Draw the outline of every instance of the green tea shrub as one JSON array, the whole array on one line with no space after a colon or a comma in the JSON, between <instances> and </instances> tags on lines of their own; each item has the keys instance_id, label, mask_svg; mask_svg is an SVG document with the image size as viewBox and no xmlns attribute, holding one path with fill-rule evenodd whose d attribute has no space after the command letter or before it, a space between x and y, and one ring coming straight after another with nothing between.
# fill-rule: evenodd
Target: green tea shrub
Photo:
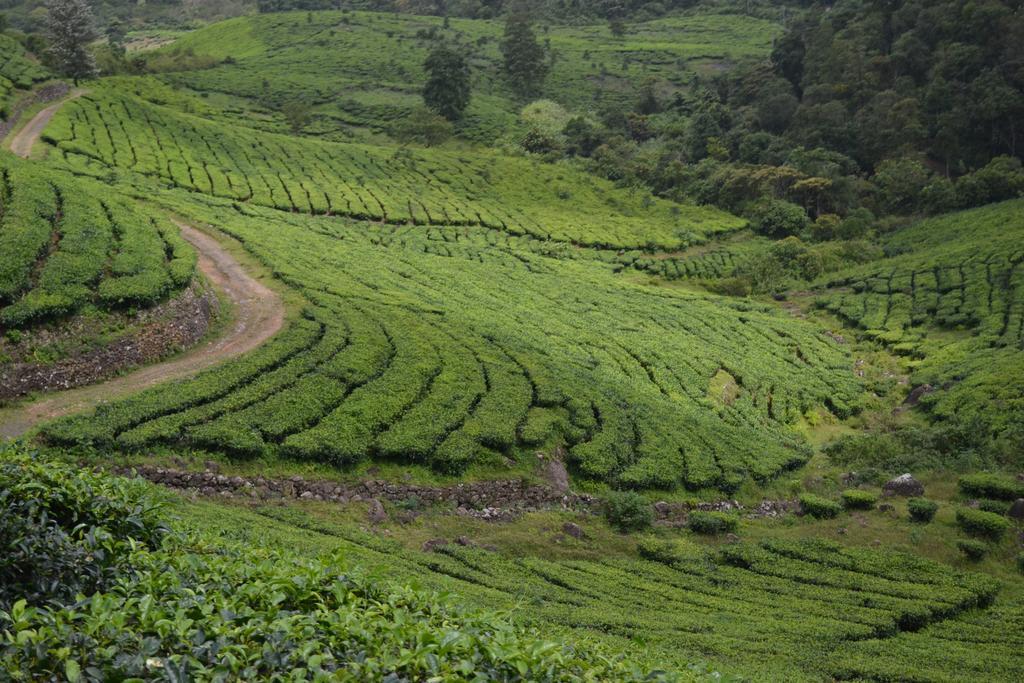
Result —
<instances>
[{"instance_id":1,"label":"green tea shrub","mask_svg":"<svg viewBox=\"0 0 1024 683\"><path fill-rule=\"evenodd\" d=\"M604 500L604 514L610 525L623 532L638 531L650 527L653 522L653 512L646 498L633 491L614 491Z\"/></svg>"},{"instance_id":2,"label":"green tea shrub","mask_svg":"<svg viewBox=\"0 0 1024 683\"><path fill-rule=\"evenodd\" d=\"M152 501L145 486L138 482L100 476L62 463L40 461L22 450L7 446L0 450L0 609L22 599L30 604L70 601L78 594L103 589L131 570L129 556L134 547L157 547L167 531L156 514L158 505Z\"/></svg>"},{"instance_id":3,"label":"green tea shrub","mask_svg":"<svg viewBox=\"0 0 1024 683\"><path fill-rule=\"evenodd\" d=\"M922 523L929 523L934 517L939 507L936 502L922 498L912 498L908 500L908 511L912 521Z\"/></svg>"},{"instance_id":4,"label":"green tea shrub","mask_svg":"<svg viewBox=\"0 0 1024 683\"><path fill-rule=\"evenodd\" d=\"M874 508L878 499L878 495L874 493L867 491L853 489L842 492L843 506L849 510L870 510Z\"/></svg>"},{"instance_id":5,"label":"green tea shrub","mask_svg":"<svg viewBox=\"0 0 1024 683\"><path fill-rule=\"evenodd\" d=\"M958 549L969 559L973 561L979 561L985 557L989 550L989 546L981 541L968 539L966 540L958 540L957 545Z\"/></svg>"},{"instance_id":6,"label":"green tea shrub","mask_svg":"<svg viewBox=\"0 0 1024 683\"><path fill-rule=\"evenodd\" d=\"M817 518L834 518L844 509L839 503L813 494L806 493L799 496L799 500L801 507L805 513Z\"/></svg>"},{"instance_id":7,"label":"green tea shrub","mask_svg":"<svg viewBox=\"0 0 1024 683\"><path fill-rule=\"evenodd\" d=\"M960 508L956 514L957 523L966 533L996 541L1000 540L1009 527L1009 522L1002 516L989 512L967 508Z\"/></svg>"},{"instance_id":8,"label":"green tea shrub","mask_svg":"<svg viewBox=\"0 0 1024 683\"><path fill-rule=\"evenodd\" d=\"M1009 504L1005 501L986 499L982 499L978 501L978 509L1000 515L1005 516L1009 509Z\"/></svg>"},{"instance_id":9,"label":"green tea shrub","mask_svg":"<svg viewBox=\"0 0 1024 683\"><path fill-rule=\"evenodd\" d=\"M980 473L961 476L957 484L963 496L1011 501L1024 496L1024 484L1005 476L987 473Z\"/></svg>"},{"instance_id":10,"label":"green tea shrub","mask_svg":"<svg viewBox=\"0 0 1024 683\"><path fill-rule=\"evenodd\" d=\"M688 528L695 533L707 535L716 535L733 532L737 529L739 520L736 516L720 512L694 510L689 513L687 524Z\"/></svg>"}]
</instances>

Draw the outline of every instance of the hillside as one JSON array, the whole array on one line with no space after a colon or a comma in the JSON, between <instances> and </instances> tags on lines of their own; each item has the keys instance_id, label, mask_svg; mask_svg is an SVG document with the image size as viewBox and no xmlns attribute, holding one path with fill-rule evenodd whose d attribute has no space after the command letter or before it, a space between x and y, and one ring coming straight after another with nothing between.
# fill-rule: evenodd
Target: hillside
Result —
<instances>
[{"instance_id":1,"label":"hillside","mask_svg":"<svg viewBox=\"0 0 1024 683\"><path fill-rule=\"evenodd\" d=\"M584 9L553 2L352 2L340 10L282 0L217 8L235 18L205 22L212 8L103 6L58 0L40 33L0 35L10 42L5 150L0 152L0 432L19 441L0 445L0 680L680 681L1021 681L1024 565L1024 168L1011 123L1024 97L1014 38L1022 25L1016 3L878 3L850 0L806 8L770 2L598 3ZM986 121L986 136L962 129L960 114ZM81 22L54 28L61 11ZM125 32L146 29L143 46Z\"/></svg>"}]
</instances>

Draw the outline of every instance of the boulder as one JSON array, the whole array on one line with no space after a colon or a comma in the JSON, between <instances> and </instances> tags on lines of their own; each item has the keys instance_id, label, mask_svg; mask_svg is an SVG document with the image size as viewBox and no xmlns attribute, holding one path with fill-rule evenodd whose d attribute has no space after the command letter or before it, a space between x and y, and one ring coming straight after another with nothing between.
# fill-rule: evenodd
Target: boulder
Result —
<instances>
[{"instance_id":1,"label":"boulder","mask_svg":"<svg viewBox=\"0 0 1024 683\"><path fill-rule=\"evenodd\" d=\"M924 486L909 473L905 473L885 483L883 487L883 492L888 495L897 495L907 497L914 497L924 495Z\"/></svg>"},{"instance_id":2,"label":"boulder","mask_svg":"<svg viewBox=\"0 0 1024 683\"><path fill-rule=\"evenodd\" d=\"M442 547L448 545L448 541L443 538L437 538L426 541L422 546L422 552L433 552Z\"/></svg>"},{"instance_id":3,"label":"boulder","mask_svg":"<svg viewBox=\"0 0 1024 683\"><path fill-rule=\"evenodd\" d=\"M577 524L570 522L566 522L562 528L563 532L567 535L577 539L583 539L586 535L583 529Z\"/></svg>"},{"instance_id":4,"label":"boulder","mask_svg":"<svg viewBox=\"0 0 1024 683\"><path fill-rule=\"evenodd\" d=\"M664 501L659 501L654 503L653 507L656 513L660 517L667 517L671 512L671 506L668 502Z\"/></svg>"},{"instance_id":5,"label":"boulder","mask_svg":"<svg viewBox=\"0 0 1024 683\"><path fill-rule=\"evenodd\" d=\"M1024 498L1018 498L1011 506L1007 514L1010 518L1018 520L1024 520Z\"/></svg>"},{"instance_id":6,"label":"boulder","mask_svg":"<svg viewBox=\"0 0 1024 683\"><path fill-rule=\"evenodd\" d=\"M368 507L367 516L368 519L371 523L376 524L386 521L388 516L382 504L379 500L374 498L370 502Z\"/></svg>"}]
</instances>

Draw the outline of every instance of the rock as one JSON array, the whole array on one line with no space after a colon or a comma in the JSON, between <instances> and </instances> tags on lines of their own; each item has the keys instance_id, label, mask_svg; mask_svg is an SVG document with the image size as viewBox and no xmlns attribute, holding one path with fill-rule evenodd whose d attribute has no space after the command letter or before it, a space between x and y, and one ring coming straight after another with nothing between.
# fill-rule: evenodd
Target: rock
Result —
<instances>
[{"instance_id":1,"label":"rock","mask_svg":"<svg viewBox=\"0 0 1024 683\"><path fill-rule=\"evenodd\" d=\"M370 522L374 524L378 524L387 520L388 518L387 514L382 504L379 500L374 498L370 501L367 514L367 517Z\"/></svg>"},{"instance_id":2,"label":"rock","mask_svg":"<svg viewBox=\"0 0 1024 683\"><path fill-rule=\"evenodd\" d=\"M923 485L919 482L908 472L886 482L883 487L883 492L888 495L896 495L908 497L923 496L925 491Z\"/></svg>"},{"instance_id":3,"label":"rock","mask_svg":"<svg viewBox=\"0 0 1024 683\"><path fill-rule=\"evenodd\" d=\"M653 507L656 513L660 517L666 517L670 514L671 510L671 505L665 501L659 501L654 503Z\"/></svg>"},{"instance_id":4,"label":"rock","mask_svg":"<svg viewBox=\"0 0 1024 683\"><path fill-rule=\"evenodd\" d=\"M204 466L207 471L215 473L220 473L220 466L218 462L208 460L204 462Z\"/></svg>"},{"instance_id":5,"label":"rock","mask_svg":"<svg viewBox=\"0 0 1024 683\"><path fill-rule=\"evenodd\" d=\"M881 512L895 512L895 508L892 504L883 503L878 506L878 510Z\"/></svg>"},{"instance_id":6,"label":"rock","mask_svg":"<svg viewBox=\"0 0 1024 683\"><path fill-rule=\"evenodd\" d=\"M1024 498L1018 498L1011 506L1007 514L1010 518L1018 520L1024 520Z\"/></svg>"},{"instance_id":7,"label":"rock","mask_svg":"<svg viewBox=\"0 0 1024 683\"><path fill-rule=\"evenodd\" d=\"M578 539L583 539L586 535L582 528L577 524L570 522L566 522L562 528L563 532L569 536Z\"/></svg>"},{"instance_id":8,"label":"rock","mask_svg":"<svg viewBox=\"0 0 1024 683\"><path fill-rule=\"evenodd\" d=\"M726 534L726 542L732 544L738 543L740 541L739 536L733 533Z\"/></svg>"},{"instance_id":9,"label":"rock","mask_svg":"<svg viewBox=\"0 0 1024 683\"><path fill-rule=\"evenodd\" d=\"M426 541L422 546L422 552L433 552L442 547L448 545L448 541L443 538L437 538Z\"/></svg>"},{"instance_id":10,"label":"rock","mask_svg":"<svg viewBox=\"0 0 1024 683\"><path fill-rule=\"evenodd\" d=\"M935 388L929 384L925 384L914 388L903 402L904 405L911 406L917 405L924 396L935 391Z\"/></svg>"},{"instance_id":11,"label":"rock","mask_svg":"<svg viewBox=\"0 0 1024 683\"><path fill-rule=\"evenodd\" d=\"M569 489L569 477L564 463L560 459L552 458L547 463L545 474L547 479L556 492L560 494L566 493Z\"/></svg>"},{"instance_id":12,"label":"rock","mask_svg":"<svg viewBox=\"0 0 1024 683\"><path fill-rule=\"evenodd\" d=\"M466 536L459 536L456 540L457 544L464 547L469 547L473 545L472 541Z\"/></svg>"}]
</instances>

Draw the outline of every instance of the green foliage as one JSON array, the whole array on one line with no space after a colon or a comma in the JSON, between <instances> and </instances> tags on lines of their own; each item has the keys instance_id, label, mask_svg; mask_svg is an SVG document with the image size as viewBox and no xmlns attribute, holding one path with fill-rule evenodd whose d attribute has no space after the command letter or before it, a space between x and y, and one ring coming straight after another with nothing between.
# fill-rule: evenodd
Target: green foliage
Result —
<instances>
[{"instance_id":1,"label":"green foliage","mask_svg":"<svg viewBox=\"0 0 1024 683\"><path fill-rule=\"evenodd\" d=\"M926 467L944 466L961 470L1018 466L1024 434L1018 425L1024 424L1019 404L1012 399L1024 386L1018 355L1023 332L1018 318L1021 271L1015 265L1024 223L1021 199L919 222L886 236L882 242L888 257L820 278L818 304L861 328L863 335L915 360L910 384L941 389L922 395L919 407L931 418L931 429L912 428L895 434L875 434L860 448L843 448L850 458L876 459L875 466L893 467L895 472L912 469L914 461ZM950 329L971 332L951 338L943 334Z\"/></svg>"},{"instance_id":2,"label":"green foliage","mask_svg":"<svg viewBox=\"0 0 1024 683\"><path fill-rule=\"evenodd\" d=\"M634 532L650 527L653 522L653 513L649 501L641 494L631 491L612 491L605 498L602 505L605 518L613 527L622 532Z\"/></svg>"},{"instance_id":3,"label":"green foliage","mask_svg":"<svg viewBox=\"0 0 1024 683\"><path fill-rule=\"evenodd\" d=\"M281 111L288 125L291 132L296 135L301 133L310 122L312 118L312 113L310 105L302 100L292 100L283 105Z\"/></svg>"},{"instance_id":4,"label":"green foliage","mask_svg":"<svg viewBox=\"0 0 1024 683\"><path fill-rule=\"evenodd\" d=\"M7 117L10 113L10 108L19 91L29 89L36 83L47 80L51 77L50 71L26 55L24 46L12 37L8 35L0 34L0 116Z\"/></svg>"},{"instance_id":5,"label":"green foliage","mask_svg":"<svg viewBox=\"0 0 1024 683\"><path fill-rule=\"evenodd\" d=\"M908 500L908 511L912 521L920 523L928 523L932 521L939 507L938 503L924 498L912 498Z\"/></svg>"},{"instance_id":6,"label":"green foliage","mask_svg":"<svg viewBox=\"0 0 1024 683\"><path fill-rule=\"evenodd\" d=\"M849 510L870 510L874 508L878 500L878 495L872 492L862 490L855 489L843 491L842 495L843 506Z\"/></svg>"},{"instance_id":7,"label":"green foliage","mask_svg":"<svg viewBox=\"0 0 1024 683\"><path fill-rule=\"evenodd\" d=\"M957 540L957 547L966 557L972 561L980 561L989 553L989 546L985 543L981 541L970 539Z\"/></svg>"},{"instance_id":8,"label":"green foliage","mask_svg":"<svg viewBox=\"0 0 1024 683\"><path fill-rule=\"evenodd\" d=\"M94 300L107 307L152 305L190 282L195 268L195 254L167 219L121 197L103 191L98 184L9 159L0 164L0 194L6 203L0 225L0 325L18 327L71 314Z\"/></svg>"},{"instance_id":9,"label":"green foliage","mask_svg":"<svg viewBox=\"0 0 1024 683\"><path fill-rule=\"evenodd\" d=\"M0 500L5 521L2 529L5 554L0 562L0 658L10 680L148 678L160 673L202 679L225 676L248 680L328 678L347 681L400 679L489 680L675 680L673 676L640 672L627 664L544 640L497 617L458 609L436 594L395 586L346 567L340 555L309 563L254 547L231 546L212 535L165 536L145 486L80 472L65 465L39 461L6 449L0 457ZM50 589L44 594L31 593L26 579ZM274 645L268 657L267 639Z\"/></svg>"},{"instance_id":10,"label":"green foliage","mask_svg":"<svg viewBox=\"0 0 1024 683\"><path fill-rule=\"evenodd\" d=\"M843 510L843 506L836 502L814 494L804 493L799 496L799 500L801 508L805 513L817 518L834 518Z\"/></svg>"},{"instance_id":11,"label":"green foliage","mask_svg":"<svg viewBox=\"0 0 1024 683\"><path fill-rule=\"evenodd\" d=\"M82 0L50 0L47 4L47 34L50 44L49 49L58 70L64 75L73 79L77 86L80 79L96 76L96 64L88 45L99 38L89 4Z\"/></svg>"},{"instance_id":12,"label":"green foliage","mask_svg":"<svg viewBox=\"0 0 1024 683\"><path fill-rule=\"evenodd\" d=\"M956 514L957 523L966 533L998 542L1003 536L1010 526L1008 521L1003 516L989 512L968 508L959 508Z\"/></svg>"},{"instance_id":13,"label":"green foliage","mask_svg":"<svg viewBox=\"0 0 1024 683\"><path fill-rule=\"evenodd\" d=\"M790 202L782 200L762 200L751 207L748 213L753 228L759 232L770 237L779 238L800 234L809 225L809 220L805 211L800 207Z\"/></svg>"},{"instance_id":14,"label":"green foliage","mask_svg":"<svg viewBox=\"0 0 1024 683\"><path fill-rule=\"evenodd\" d=\"M548 70L545 51L537 40L528 17L515 12L508 17L505 24L504 35L501 45L501 50L504 60L504 70L510 86L521 97L534 96L540 91Z\"/></svg>"},{"instance_id":15,"label":"green foliage","mask_svg":"<svg viewBox=\"0 0 1024 683\"><path fill-rule=\"evenodd\" d=\"M448 120L425 107L415 109L392 126L391 133L394 138L402 142L412 142L429 147L441 144L451 137L453 133L453 126Z\"/></svg>"},{"instance_id":16,"label":"green foliage","mask_svg":"<svg viewBox=\"0 0 1024 683\"><path fill-rule=\"evenodd\" d=\"M695 510L690 512L687 518L687 527L693 532L704 535L719 535L737 531L739 519L734 515L726 513Z\"/></svg>"},{"instance_id":17,"label":"green foliage","mask_svg":"<svg viewBox=\"0 0 1024 683\"><path fill-rule=\"evenodd\" d=\"M0 446L0 572L0 609L6 609L19 600L35 605L53 602L73 602L76 594L106 589L131 571L129 557L138 547L158 548L166 533L156 505L138 482L103 477L72 466L41 460L15 446Z\"/></svg>"},{"instance_id":18,"label":"green foliage","mask_svg":"<svg viewBox=\"0 0 1024 683\"><path fill-rule=\"evenodd\" d=\"M470 69L465 56L457 49L440 44L430 52L424 63L424 70L428 76L423 89L423 98L425 105L450 121L458 120L469 105L471 94Z\"/></svg>"},{"instance_id":19,"label":"green foliage","mask_svg":"<svg viewBox=\"0 0 1024 683\"><path fill-rule=\"evenodd\" d=\"M958 488L964 496L993 499L1003 501L1012 501L1024 496L1024 484L1007 476L987 473L978 473L961 476L958 481Z\"/></svg>"}]
</instances>

